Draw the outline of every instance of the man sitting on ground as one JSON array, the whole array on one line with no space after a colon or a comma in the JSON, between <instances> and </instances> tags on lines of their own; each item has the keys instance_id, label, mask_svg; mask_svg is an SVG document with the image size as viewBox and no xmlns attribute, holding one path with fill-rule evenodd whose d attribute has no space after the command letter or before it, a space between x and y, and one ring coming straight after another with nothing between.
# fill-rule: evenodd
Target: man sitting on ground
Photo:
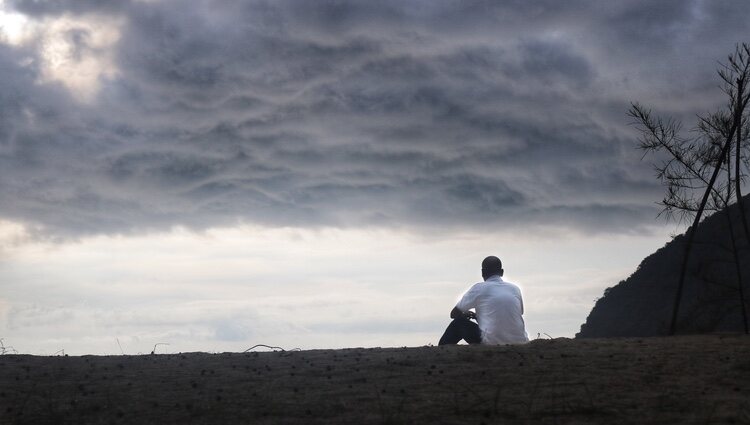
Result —
<instances>
[{"instance_id":1,"label":"man sitting on ground","mask_svg":"<svg viewBox=\"0 0 750 425\"><path fill-rule=\"evenodd\" d=\"M463 339L470 344L515 344L529 342L523 318L523 301L520 289L515 285L502 279L504 272L500 259L494 256L489 256L482 261L482 275L484 282L477 283L468 290L451 312L450 316L453 320L449 325L440 340L439 345L456 344ZM469 319L476 319L478 323L474 323ZM469 310L475 309L476 313Z\"/></svg>"}]
</instances>

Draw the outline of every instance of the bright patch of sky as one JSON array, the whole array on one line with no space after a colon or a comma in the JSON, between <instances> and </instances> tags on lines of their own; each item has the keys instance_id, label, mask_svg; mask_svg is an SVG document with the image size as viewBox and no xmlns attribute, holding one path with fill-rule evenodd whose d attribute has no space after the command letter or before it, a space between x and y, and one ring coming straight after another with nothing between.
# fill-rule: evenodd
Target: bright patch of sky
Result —
<instances>
[{"instance_id":1,"label":"bright patch of sky","mask_svg":"<svg viewBox=\"0 0 750 425\"><path fill-rule=\"evenodd\" d=\"M0 301L0 330L7 343L24 352L49 355L63 349L69 354L118 354L117 339L127 353L150 352L155 343L170 343L168 351L239 351L259 343L287 347L314 348L362 346L413 346L435 344L448 322L448 313L460 294L479 279L479 264L485 255L498 254L505 262L506 278L522 286L526 300L526 321L530 336L572 337L604 289L629 276L642 257L663 244L664 236L566 237L544 239L509 233L488 235L464 234L446 238L419 236L385 229L357 230L284 228L272 229L254 226L214 229L198 233L177 228L165 233L137 236L99 236L68 243L23 242L23 231L18 225L7 222L0 226L5 252L0 263L3 292Z\"/></svg>"},{"instance_id":2,"label":"bright patch of sky","mask_svg":"<svg viewBox=\"0 0 750 425\"><path fill-rule=\"evenodd\" d=\"M66 17L50 20L41 24L37 34L38 40L42 45L44 64L44 81L58 81L65 85L76 98L82 101L91 101L98 92L101 80L116 77L117 71L113 61L112 48L119 38L118 20L100 16L91 16L83 19Z\"/></svg>"},{"instance_id":3,"label":"bright patch of sky","mask_svg":"<svg viewBox=\"0 0 750 425\"><path fill-rule=\"evenodd\" d=\"M29 20L22 14L13 12L5 5L5 1L0 0L0 39L11 44L17 44L22 41L29 24Z\"/></svg>"},{"instance_id":4,"label":"bright patch of sky","mask_svg":"<svg viewBox=\"0 0 750 425\"><path fill-rule=\"evenodd\" d=\"M97 95L102 80L117 77L112 48L119 38L123 20L99 14L88 14L81 16L64 15L39 19L31 19L22 14L13 12L4 2L0 2L0 39L12 45L19 46L29 45L39 52L42 60L42 73L39 82L60 82L69 90L73 97L80 101L89 102Z\"/></svg>"}]
</instances>

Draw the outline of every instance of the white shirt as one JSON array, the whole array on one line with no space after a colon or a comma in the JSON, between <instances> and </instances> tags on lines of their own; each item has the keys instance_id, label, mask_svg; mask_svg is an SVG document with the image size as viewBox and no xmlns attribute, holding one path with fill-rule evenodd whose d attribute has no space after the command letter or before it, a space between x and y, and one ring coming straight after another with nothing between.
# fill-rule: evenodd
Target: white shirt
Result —
<instances>
[{"instance_id":1,"label":"white shirt","mask_svg":"<svg viewBox=\"0 0 750 425\"><path fill-rule=\"evenodd\" d=\"M474 284L463 296L456 306L460 310L465 313L473 307L476 311L476 315L481 334L482 344L509 344L524 343L528 341L525 325L522 315L524 311L522 295L520 289L512 283L503 281L499 275L493 275L483 282Z\"/></svg>"}]
</instances>

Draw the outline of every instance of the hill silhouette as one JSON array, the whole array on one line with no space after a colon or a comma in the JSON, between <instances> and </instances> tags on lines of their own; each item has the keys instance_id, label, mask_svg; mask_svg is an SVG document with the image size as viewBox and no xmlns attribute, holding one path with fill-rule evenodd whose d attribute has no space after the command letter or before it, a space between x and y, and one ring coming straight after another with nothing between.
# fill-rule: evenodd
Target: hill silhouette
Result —
<instances>
[{"instance_id":1,"label":"hill silhouette","mask_svg":"<svg viewBox=\"0 0 750 425\"><path fill-rule=\"evenodd\" d=\"M576 337L580 338L599 337L626 337L667 335L684 252L685 234L680 234L663 247L644 259L632 275L615 286L606 289L603 295L596 303ZM699 224L688 268L678 319L678 333L743 332L743 327L737 274L731 246L727 212L723 210L708 217ZM739 209L736 204L729 206L736 239L739 245L740 266L745 283L745 298L750 290L750 248L741 234ZM750 202L750 196L745 196L746 204Z\"/></svg>"}]
</instances>

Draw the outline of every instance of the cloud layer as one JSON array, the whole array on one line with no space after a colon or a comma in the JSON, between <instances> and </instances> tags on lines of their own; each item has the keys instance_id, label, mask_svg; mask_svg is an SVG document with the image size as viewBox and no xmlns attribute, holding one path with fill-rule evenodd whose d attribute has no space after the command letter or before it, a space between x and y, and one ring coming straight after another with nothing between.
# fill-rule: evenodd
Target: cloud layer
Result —
<instances>
[{"instance_id":1,"label":"cloud layer","mask_svg":"<svg viewBox=\"0 0 750 425\"><path fill-rule=\"evenodd\" d=\"M625 114L630 101L643 101L666 113L688 118L717 106L720 100L713 68L744 36L750 8L745 2L676 1L603 3L594 1L554 2L414 1L352 2L260 1L133 2L17 1L5 6L41 25L22 42L0 45L0 216L60 236L162 230L178 224L201 228L244 222L277 226L381 226L431 229L557 227L587 232L631 232L652 224L661 190L646 163L641 162ZM44 40L57 40L55 51ZM85 74L75 67L86 62Z\"/></svg>"}]
</instances>

